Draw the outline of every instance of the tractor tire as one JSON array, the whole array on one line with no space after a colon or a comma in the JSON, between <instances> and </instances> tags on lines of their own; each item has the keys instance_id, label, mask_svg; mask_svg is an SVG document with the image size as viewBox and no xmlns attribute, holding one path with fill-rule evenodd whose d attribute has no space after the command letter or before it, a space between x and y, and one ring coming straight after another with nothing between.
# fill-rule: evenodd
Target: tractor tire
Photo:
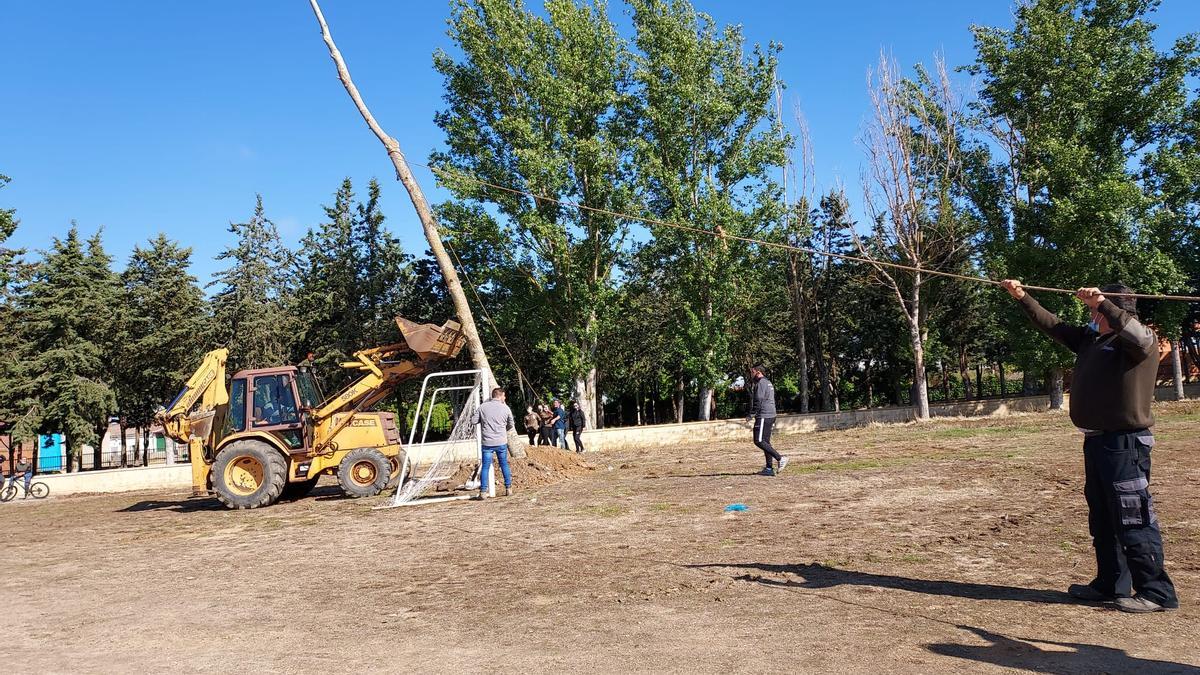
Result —
<instances>
[{"instance_id":1,"label":"tractor tire","mask_svg":"<svg viewBox=\"0 0 1200 675\"><path fill-rule=\"evenodd\" d=\"M316 485L320 477L316 477L307 480L296 482L292 482L285 485L280 497L280 501L289 501L301 499L309 495Z\"/></svg>"},{"instance_id":2,"label":"tractor tire","mask_svg":"<svg viewBox=\"0 0 1200 675\"><path fill-rule=\"evenodd\" d=\"M386 488L399 488L401 469L405 460L405 455L402 451L399 455L389 459L389 464L391 472Z\"/></svg>"},{"instance_id":3,"label":"tractor tire","mask_svg":"<svg viewBox=\"0 0 1200 675\"><path fill-rule=\"evenodd\" d=\"M287 462L280 452L265 443L252 440L234 441L219 453L212 469L213 490L220 501L228 507L234 509L251 509L273 504L280 498L287 480Z\"/></svg>"},{"instance_id":4,"label":"tractor tire","mask_svg":"<svg viewBox=\"0 0 1200 675\"><path fill-rule=\"evenodd\" d=\"M339 484L344 492L351 497L367 497L376 495L386 488L391 479L392 463L380 452L372 448L359 448L349 452L339 464L338 473Z\"/></svg>"}]
</instances>

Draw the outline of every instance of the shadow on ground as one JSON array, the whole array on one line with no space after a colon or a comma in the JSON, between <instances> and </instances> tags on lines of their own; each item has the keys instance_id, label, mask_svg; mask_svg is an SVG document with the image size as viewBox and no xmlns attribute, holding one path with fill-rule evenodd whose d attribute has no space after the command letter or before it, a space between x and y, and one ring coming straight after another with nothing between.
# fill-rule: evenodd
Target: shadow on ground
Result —
<instances>
[{"instance_id":1,"label":"shadow on ground","mask_svg":"<svg viewBox=\"0 0 1200 675\"><path fill-rule=\"evenodd\" d=\"M779 579L750 573L734 576L735 580L759 583L764 585L788 588L823 589L839 586L867 586L896 589L925 594L980 600L998 600L1052 604L1066 604L1076 602L1064 592L997 585L937 580L926 580L845 570L819 564L720 563L687 565L692 568L725 568L749 570L773 574L790 574L802 579Z\"/></svg>"},{"instance_id":2,"label":"shadow on ground","mask_svg":"<svg viewBox=\"0 0 1200 675\"><path fill-rule=\"evenodd\" d=\"M187 513L203 511L215 511L226 509L217 499L209 497L201 498L189 498L178 500L145 500L116 511L121 512L170 511L180 513Z\"/></svg>"},{"instance_id":3,"label":"shadow on ground","mask_svg":"<svg viewBox=\"0 0 1200 675\"><path fill-rule=\"evenodd\" d=\"M711 473L707 474L668 474L661 476L655 476L653 477L672 478L712 478L735 477L748 477L760 475L761 469L756 471L740 472Z\"/></svg>"},{"instance_id":4,"label":"shadow on ground","mask_svg":"<svg viewBox=\"0 0 1200 675\"><path fill-rule=\"evenodd\" d=\"M1042 673L1105 672L1151 674L1200 674L1200 668L1175 662L1146 659L1130 656L1125 650L1090 644L1050 641L1011 637L974 627L959 625L960 629L973 633L989 643L985 645L969 645L946 643L925 645L926 649L935 654L999 666ZM1045 645L1056 649L1042 649L1036 645Z\"/></svg>"}]
</instances>

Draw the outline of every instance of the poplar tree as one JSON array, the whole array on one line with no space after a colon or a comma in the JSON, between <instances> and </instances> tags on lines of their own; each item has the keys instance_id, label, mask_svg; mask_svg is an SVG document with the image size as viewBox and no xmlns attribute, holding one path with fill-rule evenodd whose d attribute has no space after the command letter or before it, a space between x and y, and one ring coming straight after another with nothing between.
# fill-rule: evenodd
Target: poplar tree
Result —
<instances>
[{"instance_id":1,"label":"poplar tree","mask_svg":"<svg viewBox=\"0 0 1200 675\"><path fill-rule=\"evenodd\" d=\"M726 373L730 358L730 309L742 297L757 292L755 288L738 282L746 266L762 258L744 243L712 237L714 233L756 237L781 216L781 193L769 171L784 164L788 140L775 116L772 103L775 89L778 45L756 46L748 52L740 26L717 27L710 17L695 10L686 0L635 0L631 2L637 49L633 78L636 86L638 130L634 146L640 187L646 192L650 213L657 219L685 224L704 233L651 225L653 256L672 271L668 282L680 285L680 297L685 299L673 330L684 337L688 350L678 381L695 380L698 390L698 418L709 419L714 387Z\"/></svg>"},{"instance_id":2,"label":"poplar tree","mask_svg":"<svg viewBox=\"0 0 1200 675\"><path fill-rule=\"evenodd\" d=\"M507 265L526 271L521 293L536 299L521 309L528 323L512 322L518 326L550 326L553 330L536 337L542 361L551 363L571 384L591 427L598 426L599 412L597 345L603 306L612 299L615 285L614 270L623 252L627 224L610 214L578 209L457 178L461 173L497 185L615 212L629 211L633 192L629 174L629 60L626 47L609 18L605 4L548 0L543 17L510 0L457 0L451 4L450 35L462 53L461 60L439 51L434 60L435 69L445 77L447 108L435 118L446 134L447 152L433 154L433 163L447 170L438 177L467 208L448 212L469 215L471 206L492 205L501 219L498 226L501 248L470 274L477 285L487 285L493 266ZM455 237L466 249L480 242L479 234L461 222L448 221L455 230Z\"/></svg>"},{"instance_id":3,"label":"poplar tree","mask_svg":"<svg viewBox=\"0 0 1200 675\"><path fill-rule=\"evenodd\" d=\"M1040 285L1071 288L1121 281L1143 292L1177 291L1184 281L1176 263L1157 245L1145 219L1152 202L1134 174L1146 151L1163 142L1186 104L1188 74L1194 71L1198 45L1195 36L1181 37L1169 51L1159 51L1153 41L1155 26L1150 20L1158 0L1034 0L1016 6L1014 28L973 27L977 56L968 71L980 80L978 112L997 154L991 179L997 189L979 191L995 201L979 205L981 212L991 214L984 240L995 275L1024 279ZM1067 351L1021 326L1015 357L1024 368L1047 367L1053 406L1061 406L1063 369L1072 362ZM1043 295L1037 299L1066 320L1083 321L1083 306L1067 295Z\"/></svg>"}]
</instances>

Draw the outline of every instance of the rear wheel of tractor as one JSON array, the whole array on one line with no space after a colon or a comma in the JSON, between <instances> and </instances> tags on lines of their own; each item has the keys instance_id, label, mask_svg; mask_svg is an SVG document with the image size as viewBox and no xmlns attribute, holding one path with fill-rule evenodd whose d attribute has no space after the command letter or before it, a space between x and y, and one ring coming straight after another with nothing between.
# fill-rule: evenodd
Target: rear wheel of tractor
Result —
<instances>
[{"instance_id":1,"label":"rear wheel of tractor","mask_svg":"<svg viewBox=\"0 0 1200 675\"><path fill-rule=\"evenodd\" d=\"M212 471L213 489L219 500L229 508L248 509L271 505L278 500L286 484L287 466L285 459L277 450L262 442L246 440L232 443L221 451L214 464Z\"/></svg>"},{"instance_id":2,"label":"rear wheel of tractor","mask_svg":"<svg viewBox=\"0 0 1200 675\"><path fill-rule=\"evenodd\" d=\"M366 497L378 494L387 487L391 477L392 466L387 457L377 450L369 448L351 450L339 464L338 475L339 483L345 493L352 497Z\"/></svg>"},{"instance_id":3,"label":"rear wheel of tractor","mask_svg":"<svg viewBox=\"0 0 1200 675\"><path fill-rule=\"evenodd\" d=\"M312 490L318 482L319 477L315 477L304 481L288 483L284 488L279 499L288 501L297 500L306 497Z\"/></svg>"}]
</instances>

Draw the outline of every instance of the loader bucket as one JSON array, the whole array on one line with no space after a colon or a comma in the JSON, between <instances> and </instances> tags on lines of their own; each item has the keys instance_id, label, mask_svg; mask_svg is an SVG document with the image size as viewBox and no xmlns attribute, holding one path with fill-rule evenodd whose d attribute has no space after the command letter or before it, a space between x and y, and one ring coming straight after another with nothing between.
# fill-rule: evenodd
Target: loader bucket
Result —
<instances>
[{"instance_id":1,"label":"loader bucket","mask_svg":"<svg viewBox=\"0 0 1200 675\"><path fill-rule=\"evenodd\" d=\"M466 337L457 321L449 320L442 326L431 324L418 324L398 316L394 318L408 347L423 360L431 360L449 359L455 357L466 343Z\"/></svg>"}]
</instances>

